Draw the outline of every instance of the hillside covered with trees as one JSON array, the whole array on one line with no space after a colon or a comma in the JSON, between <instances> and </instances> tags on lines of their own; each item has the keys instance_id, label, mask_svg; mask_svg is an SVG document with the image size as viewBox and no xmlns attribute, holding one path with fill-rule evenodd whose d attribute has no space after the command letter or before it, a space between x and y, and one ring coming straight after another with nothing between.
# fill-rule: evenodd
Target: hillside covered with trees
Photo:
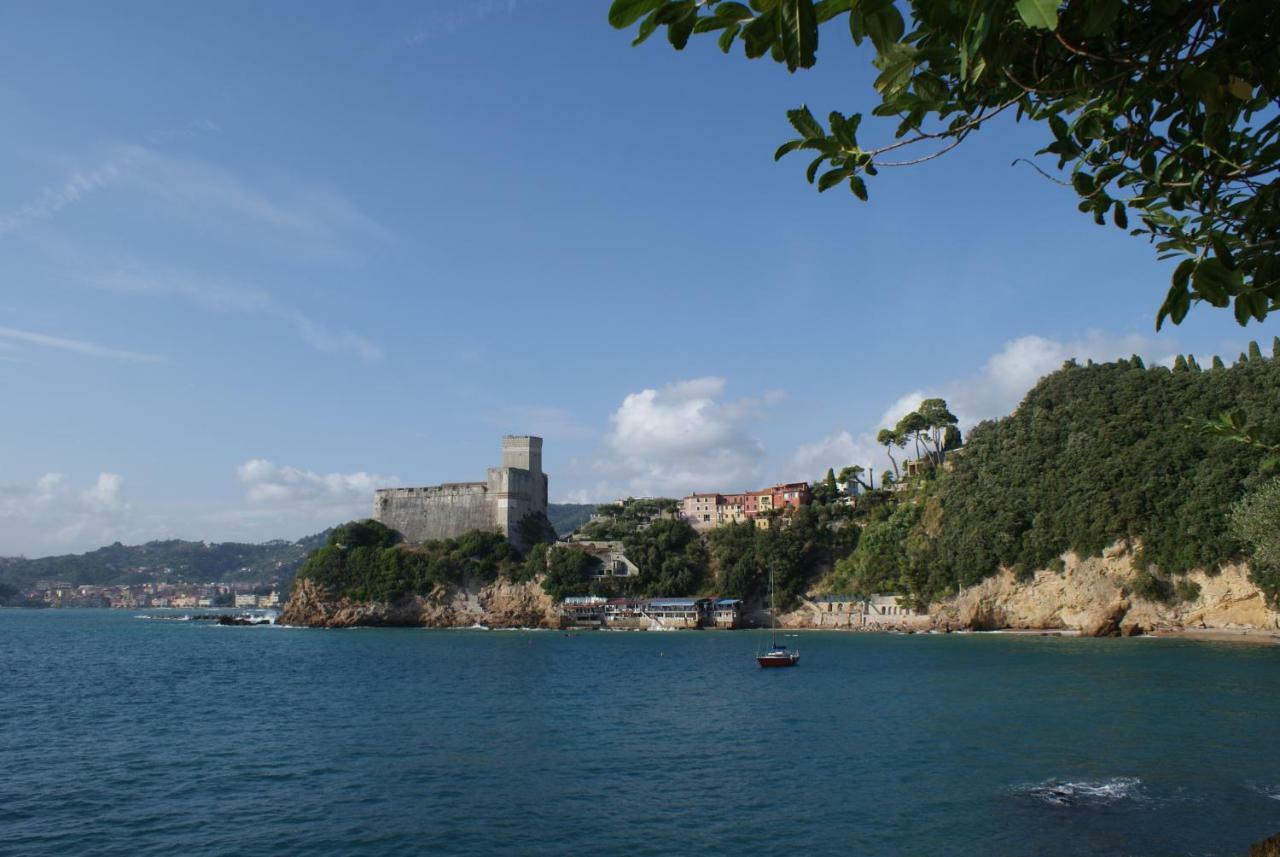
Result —
<instances>
[{"instance_id":1,"label":"hillside covered with trees","mask_svg":"<svg viewBox=\"0 0 1280 857\"><path fill-rule=\"evenodd\" d=\"M0 558L0 583L19 589L28 589L39 579L63 580L76 585L103 585L137 583L152 580L175 582L252 581L284 583L290 580L309 552L324 543L326 532L293 541L278 540L257 544L229 542L215 543L172 539L148 542L140 545L125 545L119 542L90 552L30 559L21 557Z\"/></svg>"},{"instance_id":2,"label":"hillside covered with trees","mask_svg":"<svg viewBox=\"0 0 1280 857\"><path fill-rule=\"evenodd\" d=\"M1231 522L1235 505L1272 478L1261 466L1268 454L1259 447L1228 441L1195 429L1227 410L1242 408L1262 436L1280 437L1280 340L1271 359L1265 359L1255 343L1230 369L1217 359L1205 370L1192 358L1177 357L1174 368L1144 366L1139 358L1098 365L1069 364L1038 382L1011 416L977 425L948 467L912 481L889 503L869 513L858 548L823 582L826 589L858 592L901 591L921 604L974 584L1005 566L1023 575L1056 565L1066 550L1087 557L1124 538L1141 547L1136 556L1147 577L1134 582L1138 590L1154 597L1172 597L1176 576L1200 567L1208 570L1252 552ZM1254 577L1273 599L1278 592L1261 566Z\"/></svg>"}]
</instances>

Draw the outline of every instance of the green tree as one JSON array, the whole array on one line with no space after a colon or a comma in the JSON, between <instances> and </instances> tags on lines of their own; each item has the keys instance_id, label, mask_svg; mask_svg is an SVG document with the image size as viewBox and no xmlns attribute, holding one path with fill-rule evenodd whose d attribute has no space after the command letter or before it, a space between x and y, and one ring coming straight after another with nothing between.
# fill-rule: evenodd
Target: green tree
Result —
<instances>
[{"instance_id":1,"label":"green tree","mask_svg":"<svg viewBox=\"0 0 1280 857\"><path fill-rule=\"evenodd\" d=\"M1271 479L1247 494L1231 511L1231 525L1233 533L1250 548L1252 573L1274 606L1280 604L1280 479Z\"/></svg>"},{"instance_id":2,"label":"green tree","mask_svg":"<svg viewBox=\"0 0 1280 857\"><path fill-rule=\"evenodd\" d=\"M748 58L768 56L792 72L816 64L820 36L845 27L855 46L870 41L877 70L875 116L898 119L892 140L868 146L858 140L863 114L831 112L824 126L806 106L787 112L799 136L778 148L775 158L800 149L813 154L806 176L821 192L844 183L859 200L868 198L866 178L888 168L910 166L944 155L1003 114L1047 125L1046 144L1037 154L1056 158L1056 168L1076 194L1080 211L1151 240L1159 253L1183 257L1155 321L1180 323L1194 302L1232 308L1239 324L1262 320L1280 305L1280 115L1276 111L1280 90L1280 5L1273 0L1202 2L1180 0L969 0L963 4L945 0L753 0L750 6L733 0L613 0L608 21L620 29L638 25L637 45L665 25L670 44L682 50L694 33L716 33L726 54L740 41Z\"/></svg>"},{"instance_id":3,"label":"green tree","mask_svg":"<svg viewBox=\"0 0 1280 857\"><path fill-rule=\"evenodd\" d=\"M862 479L862 474L867 472L870 477L871 473L858 465L853 465L842 468L838 477L839 481L847 486L851 484L857 484L869 491L875 487Z\"/></svg>"},{"instance_id":4,"label":"green tree","mask_svg":"<svg viewBox=\"0 0 1280 857\"><path fill-rule=\"evenodd\" d=\"M591 576L601 562L583 549L558 544L547 551L547 566L542 588L553 600L560 601L569 596L579 596L587 594L591 585Z\"/></svg>"},{"instance_id":5,"label":"green tree","mask_svg":"<svg viewBox=\"0 0 1280 857\"><path fill-rule=\"evenodd\" d=\"M833 469L829 468L826 476L825 483L828 499L834 499L839 493L835 474Z\"/></svg>"},{"instance_id":6,"label":"green tree","mask_svg":"<svg viewBox=\"0 0 1280 857\"><path fill-rule=\"evenodd\" d=\"M708 553L696 531L685 521L663 518L652 522L649 526L631 534L624 539L624 548L627 556L638 566L640 573L637 585L641 592L646 595L679 597L694 594L702 585L708 569Z\"/></svg>"},{"instance_id":7,"label":"green tree","mask_svg":"<svg viewBox=\"0 0 1280 857\"><path fill-rule=\"evenodd\" d=\"M894 447L903 447L903 440L896 431L885 428L880 430L877 434L877 442L884 447L893 467L893 475L895 482L898 477L899 472L897 463L892 451ZM889 481L887 472L882 480L882 484Z\"/></svg>"}]
</instances>

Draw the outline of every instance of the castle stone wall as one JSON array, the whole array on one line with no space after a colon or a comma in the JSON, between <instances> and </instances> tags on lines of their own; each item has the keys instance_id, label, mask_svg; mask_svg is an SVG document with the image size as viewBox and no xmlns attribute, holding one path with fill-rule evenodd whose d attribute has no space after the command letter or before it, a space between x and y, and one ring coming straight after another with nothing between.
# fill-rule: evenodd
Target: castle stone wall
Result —
<instances>
[{"instance_id":1,"label":"castle stone wall","mask_svg":"<svg viewBox=\"0 0 1280 857\"><path fill-rule=\"evenodd\" d=\"M506 436L502 443L502 466L488 469L486 482L454 483L425 487L379 489L375 492L373 517L400 534L407 542L416 543L454 537L471 530L496 530L519 545L519 523L527 514L547 511L548 478L541 470L542 439L534 436Z\"/></svg>"},{"instance_id":2,"label":"castle stone wall","mask_svg":"<svg viewBox=\"0 0 1280 857\"><path fill-rule=\"evenodd\" d=\"M493 511L493 503L486 483L453 483L433 487L380 489L375 492L374 518L402 535L406 541L413 543L451 538L471 530L490 530L498 527Z\"/></svg>"}]
</instances>

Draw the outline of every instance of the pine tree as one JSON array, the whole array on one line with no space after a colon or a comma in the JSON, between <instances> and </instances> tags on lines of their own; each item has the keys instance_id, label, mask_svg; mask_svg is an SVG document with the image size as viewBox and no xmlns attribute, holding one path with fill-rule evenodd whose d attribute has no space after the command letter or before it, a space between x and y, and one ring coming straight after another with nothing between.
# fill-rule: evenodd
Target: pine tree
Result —
<instances>
[{"instance_id":1,"label":"pine tree","mask_svg":"<svg viewBox=\"0 0 1280 857\"><path fill-rule=\"evenodd\" d=\"M826 487L829 500L830 499L834 499L838 493L838 489L836 479L833 468L829 468L826 477Z\"/></svg>"},{"instance_id":2,"label":"pine tree","mask_svg":"<svg viewBox=\"0 0 1280 857\"><path fill-rule=\"evenodd\" d=\"M1242 365L1248 362L1248 357L1243 351L1239 356L1237 361L1237 365Z\"/></svg>"},{"instance_id":3,"label":"pine tree","mask_svg":"<svg viewBox=\"0 0 1280 857\"><path fill-rule=\"evenodd\" d=\"M1272 357L1276 359L1280 359L1280 336L1273 337Z\"/></svg>"},{"instance_id":4,"label":"pine tree","mask_svg":"<svg viewBox=\"0 0 1280 857\"><path fill-rule=\"evenodd\" d=\"M1259 345L1256 341L1250 341L1248 347L1249 360L1262 360L1262 354Z\"/></svg>"},{"instance_id":5,"label":"pine tree","mask_svg":"<svg viewBox=\"0 0 1280 857\"><path fill-rule=\"evenodd\" d=\"M1188 371L1188 366L1186 358L1181 354L1177 354L1173 367L1173 372L1183 372Z\"/></svg>"},{"instance_id":6,"label":"pine tree","mask_svg":"<svg viewBox=\"0 0 1280 857\"><path fill-rule=\"evenodd\" d=\"M1202 371L1200 366L1193 355L1188 354L1187 357L1187 365L1190 370L1195 373L1198 373Z\"/></svg>"},{"instance_id":7,"label":"pine tree","mask_svg":"<svg viewBox=\"0 0 1280 857\"><path fill-rule=\"evenodd\" d=\"M1225 365L1223 361L1220 356L1214 355L1212 362L1212 368L1216 370L1217 369L1224 369Z\"/></svg>"}]
</instances>

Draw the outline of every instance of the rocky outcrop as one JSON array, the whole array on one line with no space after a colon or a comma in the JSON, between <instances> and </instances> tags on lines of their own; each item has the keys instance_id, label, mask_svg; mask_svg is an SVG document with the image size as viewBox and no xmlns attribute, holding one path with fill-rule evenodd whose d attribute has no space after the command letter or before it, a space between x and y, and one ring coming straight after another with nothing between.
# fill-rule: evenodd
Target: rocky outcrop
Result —
<instances>
[{"instance_id":1,"label":"rocky outcrop","mask_svg":"<svg viewBox=\"0 0 1280 857\"><path fill-rule=\"evenodd\" d=\"M550 599L536 583L515 584L501 581L483 585L466 585L448 588L440 587L428 595L412 595L395 602L360 601L334 596L307 578L296 581L290 598L279 619L279 624L334 628L370 626L467 627L478 625L495 628L559 627L561 619Z\"/></svg>"},{"instance_id":2,"label":"rocky outcrop","mask_svg":"<svg viewBox=\"0 0 1280 857\"><path fill-rule=\"evenodd\" d=\"M1050 629L1073 630L1085 636L1125 636L1164 631L1203 630L1273 631L1280 628L1280 614L1268 608L1262 594L1249 579L1244 564L1225 565L1216 575L1198 571L1186 576L1201 588L1194 600L1166 604L1138 599L1129 590L1135 572L1132 553L1125 543L1110 547L1103 556L1082 559L1070 553L1063 557L1065 567L1061 571L1043 570L1022 582L1006 569L949 600L934 605L930 612L933 625L942 630Z\"/></svg>"}]
</instances>

